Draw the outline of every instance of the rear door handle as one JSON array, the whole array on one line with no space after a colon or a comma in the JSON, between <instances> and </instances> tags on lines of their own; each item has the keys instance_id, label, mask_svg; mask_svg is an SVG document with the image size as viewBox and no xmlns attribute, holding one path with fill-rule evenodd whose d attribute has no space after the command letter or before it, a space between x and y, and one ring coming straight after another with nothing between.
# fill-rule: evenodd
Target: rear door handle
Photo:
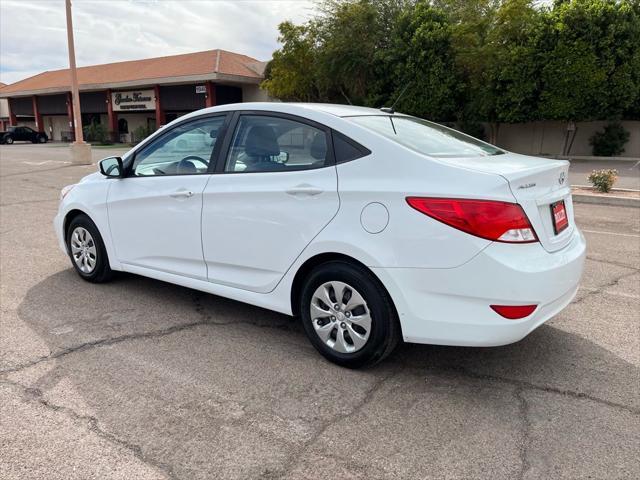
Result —
<instances>
[{"instance_id":1,"label":"rear door handle","mask_svg":"<svg viewBox=\"0 0 640 480\"><path fill-rule=\"evenodd\" d=\"M323 193L323 189L309 185L299 185L286 190L287 194L296 196L299 195L305 195L312 196L317 195Z\"/></svg>"},{"instance_id":2,"label":"rear door handle","mask_svg":"<svg viewBox=\"0 0 640 480\"><path fill-rule=\"evenodd\" d=\"M194 195L194 192L186 190L181 190L175 192L169 195L173 198L188 198Z\"/></svg>"}]
</instances>

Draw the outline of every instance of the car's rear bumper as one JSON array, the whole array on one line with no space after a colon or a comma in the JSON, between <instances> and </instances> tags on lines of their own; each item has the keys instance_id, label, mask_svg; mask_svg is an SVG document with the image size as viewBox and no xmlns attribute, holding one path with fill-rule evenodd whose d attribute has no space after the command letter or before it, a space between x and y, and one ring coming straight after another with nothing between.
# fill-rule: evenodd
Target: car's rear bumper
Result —
<instances>
[{"instance_id":1,"label":"car's rear bumper","mask_svg":"<svg viewBox=\"0 0 640 480\"><path fill-rule=\"evenodd\" d=\"M404 339L409 342L466 346L496 346L516 342L566 307L576 294L583 269L586 249L585 239L576 227L571 243L559 251L550 254L538 243L522 245L493 243L464 265L449 269L373 268L392 296L400 318ZM506 320L489 307L493 305L539 305L530 316L519 320Z\"/></svg>"}]
</instances>

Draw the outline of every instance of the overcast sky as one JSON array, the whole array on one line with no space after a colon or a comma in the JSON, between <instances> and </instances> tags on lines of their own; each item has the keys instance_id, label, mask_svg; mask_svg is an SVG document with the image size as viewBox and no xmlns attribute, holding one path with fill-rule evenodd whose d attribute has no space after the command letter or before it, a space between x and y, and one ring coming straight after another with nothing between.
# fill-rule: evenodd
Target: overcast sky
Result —
<instances>
[{"instance_id":1,"label":"overcast sky","mask_svg":"<svg viewBox=\"0 0 640 480\"><path fill-rule=\"evenodd\" d=\"M199 51L219 48L245 54L261 60L268 60L277 45L277 25L287 19L298 23L308 18L313 13L313 2L304 0L275 0L227 1L217 0L183 1L161 0L74 0L73 5L76 57L79 66ZM0 0L0 82L11 83L44 71L68 67L64 0Z\"/></svg>"}]
</instances>

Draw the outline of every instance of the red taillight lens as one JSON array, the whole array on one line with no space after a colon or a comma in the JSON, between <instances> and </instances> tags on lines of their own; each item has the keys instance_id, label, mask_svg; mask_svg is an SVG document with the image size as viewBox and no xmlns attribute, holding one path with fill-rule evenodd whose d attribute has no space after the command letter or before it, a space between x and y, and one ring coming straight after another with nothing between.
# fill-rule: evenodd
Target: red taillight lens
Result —
<instances>
[{"instance_id":1,"label":"red taillight lens","mask_svg":"<svg viewBox=\"0 0 640 480\"><path fill-rule=\"evenodd\" d=\"M503 317L512 320L525 318L526 317L533 313L533 312L537 307L537 305L521 305L517 306L495 305L490 305L491 308L497 313Z\"/></svg>"},{"instance_id":2,"label":"red taillight lens","mask_svg":"<svg viewBox=\"0 0 640 480\"><path fill-rule=\"evenodd\" d=\"M407 197L406 201L412 207L422 213L448 225L473 235L490 240L509 243L530 243L538 241L536 234L521 206L517 204L497 201L458 199L419 197Z\"/></svg>"}]
</instances>

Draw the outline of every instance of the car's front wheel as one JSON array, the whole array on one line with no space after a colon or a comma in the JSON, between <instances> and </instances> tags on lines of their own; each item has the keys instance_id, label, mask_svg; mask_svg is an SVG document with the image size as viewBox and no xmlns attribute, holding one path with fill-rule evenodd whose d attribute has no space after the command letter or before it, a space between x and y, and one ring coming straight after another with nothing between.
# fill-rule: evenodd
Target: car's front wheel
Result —
<instances>
[{"instance_id":1,"label":"car's front wheel","mask_svg":"<svg viewBox=\"0 0 640 480\"><path fill-rule=\"evenodd\" d=\"M356 368L372 365L382 360L392 352L400 337L399 325L396 312L390 297L380 282L365 267L341 261L333 261L318 266L308 276L302 290L300 305L300 313L306 334L316 349L328 360L345 367Z\"/></svg>"},{"instance_id":2,"label":"car's front wheel","mask_svg":"<svg viewBox=\"0 0 640 480\"><path fill-rule=\"evenodd\" d=\"M68 226L66 239L68 252L74 268L81 278L87 281L95 283L100 283L108 281L112 276L106 251L102 238L96 226L88 216L82 214L74 218Z\"/></svg>"},{"instance_id":3,"label":"car's front wheel","mask_svg":"<svg viewBox=\"0 0 640 480\"><path fill-rule=\"evenodd\" d=\"M39 144L40 143L46 143L48 138L43 135L39 135L37 140Z\"/></svg>"},{"instance_id":4,"label":"car's front wheel","mask_svg":"<svg viewBox=\"0 0 640 480\"><path fill-rule=\"evenodd\" d=\"M14 142L13 138L10 136L9 136L4 139L4 141L5 143L10 145L11 144L15 143Z\"/></svg>"}]
</instances>

